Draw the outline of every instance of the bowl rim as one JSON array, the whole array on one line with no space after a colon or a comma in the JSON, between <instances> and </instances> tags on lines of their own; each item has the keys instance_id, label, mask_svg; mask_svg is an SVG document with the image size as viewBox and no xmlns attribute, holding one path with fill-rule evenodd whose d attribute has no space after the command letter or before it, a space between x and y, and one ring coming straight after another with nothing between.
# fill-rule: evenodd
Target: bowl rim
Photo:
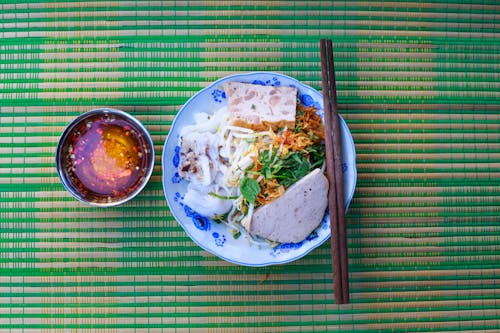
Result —
<instances>
[{"instance_id":1,"label":"bowl rim","mask_svg":"<svg viewBox=\"0 0 500 333\"><path fill-rule=\"evenodd\" d=\"M65 189L75 198L79 201L85 204L96 207L111 207L120 205L130 200L136 196L142 191L149 181L153 172L155 161L154 143L149 132L141 122L135 117L124 111L112 108L99 108L95 109L92 109L83 113L78 116L67 125L59 138L56 149L56 155L55 159L57 172L59 178ZM117 201L105 202L96 202L88 201L76 192L67 179L62 169L61 162L63 144L70 132L79 124L86 119L99 114L112 114L123 118L133 123L142 133L145 137L151 152L149 162L150 166L147 172L144 176L144 181L132 192L127 196Z\"/></svg>"}]
</instances>

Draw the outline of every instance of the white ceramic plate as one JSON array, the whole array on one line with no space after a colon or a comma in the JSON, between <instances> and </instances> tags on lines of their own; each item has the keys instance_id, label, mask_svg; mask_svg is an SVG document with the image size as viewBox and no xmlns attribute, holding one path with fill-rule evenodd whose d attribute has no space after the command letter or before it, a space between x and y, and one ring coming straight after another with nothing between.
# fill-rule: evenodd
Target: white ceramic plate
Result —
<instances>
[{"instance_id":1,"label":"white ceramic plate","mask_svg":"<svg viewBox=\"0 0 500 333\"><path fill-rule=\"evenodd\" d=\"M186 102L175 118L165 143L162 158L163 173L162 178L164 190L167 202L174 217L194 242L207 251L229 262L240 265L251 266L263 266L286 263L299 259L326 241L330 236L329 214L327 212L319 227L305 240L299 243L282 244L272 247L266 243L260 244L251 243L245 235L235 239L226 225L216 222L198 214L182 203L188 182L180 179L176 169L179 163L179 133L181 128L194 123L193 115L199 112L212 112L226 105L226 96L222 89L225 82L233 81L267 85L295 86L298 90L301 103L307 106L314 105L323 117L323 98L319 92L291 77L276 73L266 72L236 74L222 78L196 94ZM353 196L356 183L355 149L352 137L345 122L341 119L343 159L343 168L346 206L346 210Z\"/></svg>"}]
</instances>

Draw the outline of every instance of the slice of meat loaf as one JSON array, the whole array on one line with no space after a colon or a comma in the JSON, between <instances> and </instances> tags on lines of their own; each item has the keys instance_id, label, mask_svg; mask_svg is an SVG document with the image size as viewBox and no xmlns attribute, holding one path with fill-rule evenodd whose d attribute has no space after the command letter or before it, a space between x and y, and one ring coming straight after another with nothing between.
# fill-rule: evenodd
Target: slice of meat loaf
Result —
<instances>
[{"instance_id":1,"label":"slice of meat loaf","mask_svg":"<svg viewBox=\"0 0 500 333\"><path fill-rule=\"evenodd\" d=\"M293 87L283 86L265 86L247 83L231 82L227 82L224 88L227 98L231 122L233 125L247 128L258 131L263 131L271 128L274 130L285 127L291 129L295 127L295 120L297 97L297 89Z\"/></svg>"},{"instance_id":2,"label":"slice of meat loaf","mask_svg":"<svg viewBox=\"0 0 500 333\"><path fill-rule=\"evenodd\" d=\"M320 169L315 169L310 173L286 190L284 194L272 202L256 209L251 220L244 219L242 223L247 230L251 233L276 242L285 243L296 243L305 239L321 222L325 213L328 203L328 180Z\"/></svg>"}]
</instances>

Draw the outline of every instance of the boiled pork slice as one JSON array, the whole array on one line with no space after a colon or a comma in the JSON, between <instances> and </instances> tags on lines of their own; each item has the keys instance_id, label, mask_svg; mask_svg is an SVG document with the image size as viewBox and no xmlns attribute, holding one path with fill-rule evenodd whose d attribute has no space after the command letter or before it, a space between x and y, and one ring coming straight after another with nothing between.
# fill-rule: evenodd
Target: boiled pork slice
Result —
<instances>
[{"instance_id":1,"label":"boiled pork slice","mask_svg":"<svg viewBox=\"0 0 500 333\"><path fill-rule=\"evenodd\" d=\"M288 188L284 194L272 202L256 209L251 219L244 219L242 223L248 232L272 241L283 243L296 243L305 239L321 223L328 205L328 180L320 169L315 169L296 183Z\"/></svg>"}]
</instances>

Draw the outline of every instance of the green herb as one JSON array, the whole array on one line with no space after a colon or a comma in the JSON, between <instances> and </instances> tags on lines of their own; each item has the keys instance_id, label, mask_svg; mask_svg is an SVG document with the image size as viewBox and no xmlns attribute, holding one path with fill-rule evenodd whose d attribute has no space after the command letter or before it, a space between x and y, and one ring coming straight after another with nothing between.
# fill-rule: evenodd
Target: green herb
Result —
<instances>
[{"instance_id":1,"label":"green herb","mask_svg":"<svg viewBox=\"0 0 500 333\"><path fill-rule=\"evenodd\" d=\"M251 107L252 110L255 110L256 108L255 104L252 104Z\"/></svg>"},{"instance_id":2,"label":"green herb","mask_svg":"<svg viewBox=\"0 0 500 333\"><path fill-rule=\"evenodd\" d=\"M259 161L262 166L260 173L266 178L264 179L269 179L273 178L273 169L272 171L273 164L277 151L273 150L271 154L270 155L268 150L262 152L259 156Z\"/></svg>"},{"instance_id":3,"label":"green herb","mask_svg":"<svg viewBox=\"0 0 500 333\"><path fill-rule=\"evenodd\" d=\"M305 152L307 152L311 166L312 169L319 167L323 166L322 165L325 161L326 157L325 146L322 144L318 144L305 148Z\"/></svg>"},{"instance_id":4,"label":"green herb","mask_svg":"<svg viewBox=\"0 0 500 333\"><path fill-rule=\"evenodd\" d=\"M229 211L228 213L216 215L213 218L214 221L219 224L224 222L228 220L229 215Z\"/></svg>"},{"instance_id":5,"label":"green herb","mask_svg":"<svg viewBox=\"0 0 500 333\"><path fill-rule=\"evenodd\" d=\"M294 133L298 133L302 131L303 130L303 126L302 121L300 117L304 115L304 111L302 110L297 110L296 113L296 122L295 126L293 130Z\"/></svg>"},{"instance_id":6,"label":"green herb","mask_svg":"<svg viewBox=\"0 0 500 333\"><path fill-rule=\"evenodd\" d=\"M306 175L310 172L310 166L309 162L305 156L298 152L294 152L296 153L291 153L286 156L285 159L278 160L273 167L274 178L276 178L281 185L287 187L293 184Z\"/></svg>"},{"instance_id":7,"label":"green herb","mask_svg":"<svg viewBox=\"0 0 500 333\"><path fill-rule=\"evenodd\" d=\"M298 152L290 152L283 158L278 159L273 163L277 152L273 150L271 154L267 150L260 155L259 161L262 166L261 173L265 178L266 180L275 179L283 186L287 187L293 184L305 176L315 168L321 167L325 159L324 145L314 145L304 149L304 151Z\"/></svg>"},{"instance_id":8,"label":"green herb","mask_svg":"<svg viewBox=\"0 0 500 333\"><path fill-rule=\"evenodd\" d=\"M238 196L226 196L220 195L214 192L210 192L209 195L220 199L227 200L233 200L238 198Z\"/></svg>"},{"instance_id":9,"label":"green herb","mask_svg":"<svg viewBox=\"0 0 500 333\"><path fill-rule=\"evenodd\" d=\"M258 183L255 179L244 177L240 182L240 189L242 196L246 199L248 203L254 203L261 189L260 190L260 186Z\"/></svg>"}]
</instances>

